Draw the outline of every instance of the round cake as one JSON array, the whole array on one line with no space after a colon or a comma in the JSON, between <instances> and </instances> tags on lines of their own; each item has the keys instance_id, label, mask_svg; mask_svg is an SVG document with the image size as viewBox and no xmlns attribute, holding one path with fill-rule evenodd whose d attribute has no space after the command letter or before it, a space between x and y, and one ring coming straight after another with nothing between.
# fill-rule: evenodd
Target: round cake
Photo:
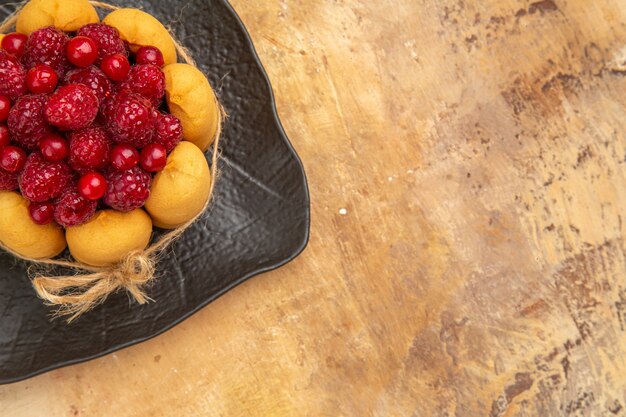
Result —
<instances>
[{"instance_id":1,"label":"round cake","mask_svg":"<svg viewBox=\"0 0 626 417\"><path fill-rule=\"evenodd\" d=\"M116 264L131 252L144 250L150 242L153 227L174 229L196 218L207 205L211 187L211 173L204 152L215 139L220 113L215 95L206 76L192 64L178 63L176 43L164 25L146 12L136 9L118 9L109 13L101 22L95 9L87 0L31 0L18 13L15 32L0 35L0 208L0 244L22 257L32 259L48 259L57 256L67 247L76 261L98 267Z\"/></svg>"}]
</instances>

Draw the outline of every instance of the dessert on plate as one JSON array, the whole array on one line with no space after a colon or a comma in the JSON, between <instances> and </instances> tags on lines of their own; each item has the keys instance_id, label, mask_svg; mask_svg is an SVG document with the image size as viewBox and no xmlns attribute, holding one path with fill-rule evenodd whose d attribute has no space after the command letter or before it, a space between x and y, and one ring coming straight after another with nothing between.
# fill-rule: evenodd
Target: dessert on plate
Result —
<instances>
[{"instance_id":1,"label":"dessert on plate","mask_svg":"<svg viewBox=\"0 0 626 417\"><path fill-rule=\"evenodd\" d=\"M75 261L84 266L113 269L131 253L141 253L150 245L153 228L171 229L184 228L205 210L212 188L212 173L204 153L218 135L221 112L215 95L205 75L191 63L178 62L177 45L167 29L156 18L139 9L114 9L101 20L95 7L88 0L31 0L16 14L14 31L0 36L0 242L4 248L25 259L43 261L57 257L67 248Z\"/></svg>"}]
</instances>

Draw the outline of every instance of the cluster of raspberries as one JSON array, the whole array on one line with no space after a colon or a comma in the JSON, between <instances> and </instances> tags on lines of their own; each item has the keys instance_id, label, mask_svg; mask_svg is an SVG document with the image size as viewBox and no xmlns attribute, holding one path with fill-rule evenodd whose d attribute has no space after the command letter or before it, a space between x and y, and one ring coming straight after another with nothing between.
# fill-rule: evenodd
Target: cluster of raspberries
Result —
<instances>
[{"instance_id":1,"label":"cluster of raspberries","mask_svg":"<svg viewBox=\"0 0 626 417\"><path fill-rule=\"evenodd\" d=\"M73 37L53 27L39 29L28 36L14 32L3 37L0 52L0 190L18 190L30 202L29 211L34 223L45 224L55 221L65 227L77 226L90 220L101 206L125 212L142 207L149 196L153 175L165 167L168 155L181 140L183 134L180 120L167 112L164 102L165 89L164 62L162 53L155 47L145 46L132 53L115 28L100 23L83 26Z\"/></svg>"}]
</instances>

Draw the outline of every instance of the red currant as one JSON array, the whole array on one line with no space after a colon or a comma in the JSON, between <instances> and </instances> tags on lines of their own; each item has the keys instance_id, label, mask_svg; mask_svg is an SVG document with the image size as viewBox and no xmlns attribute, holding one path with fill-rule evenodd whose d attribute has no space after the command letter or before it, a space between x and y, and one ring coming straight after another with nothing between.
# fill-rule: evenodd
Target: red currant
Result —
<instances>
[{"instance_id":1,"label":"red currant","mask_svg":"<svg viewBox=\"0 0 626 417\"><path fill-rule=\"evenodd\" d=\"M11 107L11 103L10 99L6 96L2 95L0 95L0 122L5 122L8 118L9 112Z\"/></svg>"},{"instance_id":2,"label":"red currant","mask_svg":"<svg viewBox=\"0 0 626 417\"><path fill-rule=\"evenodd\" d=\"M39 142L39 148L41 152L45 159L52 162L56 162L64 160L69 154L69 147L68 143L65 139L58 135L54 134L50 134L45 137Z\"/></svg>"},{"instance_id":3,"label":"red currant","mask_svg":"<svg viewBox=\"0 0 626 417\"><path fill-rule=\"evenodd\" d=\"M141 152L140 157L140 164L142 168L146 171L151 172L157 172L162 170L166 166L167 160L167 153L166 149L163 145L157 144L150 144L145 147Z\"/></svg>"},{"instance_id":4,"label":"red currant","mask_svg":"<svg viewBox=\"0 0 626 417\"><path fill-rule=\"evenodd\" d=\"M29 213L31 218L36 224L41 225L45 225L51 223L53 219L54 207L53 203L47 202L41 203L30 203L29 208Z\"/></svg>"},{"instance_id":5,"label":"red currant","mask_svg":"<svg viewBox=\"0 0 626 417\"><path fill-rule=\"evenodd\" d=\"M0 124L0 147L7 146L10 144L10 135L8 127L4 124Z\"/></svg>"},{"instance_id":6,"label":"red currant","mask_svg":"<svg viewBox=\"0 0 626 417\"><path fill-rule=\"evenodd\" d=\"M27 39L26 35L19 33L12 33L6 35L2 40L1 45L4 50L10 54L20 57L23 55L25 48Z\"/></svg>"},{"instance_id":7,"label":"red currant","mask_svg":"<svg viewBox=\"0 0 626 417\"><path fill-rule=\"evenodd\" d=\"M139 152L133 147L129 145L123 144L119 144L114 147L111 154L111 163L114 168L121 171L129 170L137 165L139 161Z\"/></svg>"},{"instance_id":8,"label":"red currant","mask_svg":"<svg viewBox=\"0 0 626 417\"><path fill-rule=\"evenodd\" d=\"M80 178L78 182L78 190L81 195L86 199L94 201L99 199L103 197L107 190L107 183L103 175L95 172L89 172Z\"/></svg>"},{"instance_id":9,"label":"red currant","mask_svg":"<svg viewBox=\"0 0 626 417\"><path fill-rule=\"evenodd\" d=\"M120 81L126 78L130 70L130 64L127 57L121 54L115 54L104 58L102 61L100 66L102 71L111 79L115 81Z\"/></svg>"},{"instance_id":10,"label":"red currant","mask_svg":"<svg viewBox=\"0 0 626 417\"><path fill-rule=\"evenodd\" d=\"M7 172L12 173L18 173L23 169L26 162L27 157L25 152L21 148L14 146L4 146L0 151L0 168Z\"/></svg>"},{"instance_id":11,"label":"red currant","mask_svg":"<svg viewBox=\"0 0 626 417\"><path fill-rule=\"evenodd\" d=\"M29 91L35 94L46 94L54 91L58 83L58 76L53 68L44 64L40 64L30 69L27 74L26 81L26 85Z\"/></svg>"},{"instance_id":12,"label":"red currant","mask_svg":"<svg viewBox=\"0 0 626 417\"><path fill-rule=\"evenodd\" d=\"M84 36L76 36L66 43L66 55L69 61L76 66L81 67L86 67L92 65L97 60L99 51L97 45L91 38Z\"/></svg>"},{"instance_id":13,"label":"red currant","mask_svg":"<svg viewBox=\"0 0 626 417\"><path fill-rule=\"evenodd\" d=\"M139 48L136 54L136 63L140 65L145 64L153 64L162 67L164 64L164 59L162 54L160 50L153 46L146 46Z\"/></svg>"}]
</instances>

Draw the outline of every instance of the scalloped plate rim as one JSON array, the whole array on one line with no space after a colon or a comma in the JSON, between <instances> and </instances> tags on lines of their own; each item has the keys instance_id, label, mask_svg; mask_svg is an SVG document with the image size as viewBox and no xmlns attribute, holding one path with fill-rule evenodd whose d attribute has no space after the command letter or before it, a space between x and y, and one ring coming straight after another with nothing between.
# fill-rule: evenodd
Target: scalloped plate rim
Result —
<instances>
[{"instance_id":1,"label":"scalloped plate rim","mask_svg":"<svg viewBox=\"0 0 626 417\"><path fill-rule=\"evenodd\" d=\"M148 336L134 339L89 356L64 361L28 373L17 377L5 378L0 377L0 385L10 384L26 380L45 373L58 369L87 362L155 338L178 325L232 289L255 276L277 269L293 260L301 254L307 246L310 238L310 194L305 170L302 161L288 138L278 115L273 88L270 80L261 62L251 37L243 22L228 0L220 0L233 15L239 27L243 32L256 64L269 88L272 114L276 123L281 137L287 145L289 150L298 163L305 191L305 197L306 213L305 218L306 224L305 233L301 243L290 256L275 264L255 270L245 275L211 296L189 312Z\"/></svg>"}]
</instances>

